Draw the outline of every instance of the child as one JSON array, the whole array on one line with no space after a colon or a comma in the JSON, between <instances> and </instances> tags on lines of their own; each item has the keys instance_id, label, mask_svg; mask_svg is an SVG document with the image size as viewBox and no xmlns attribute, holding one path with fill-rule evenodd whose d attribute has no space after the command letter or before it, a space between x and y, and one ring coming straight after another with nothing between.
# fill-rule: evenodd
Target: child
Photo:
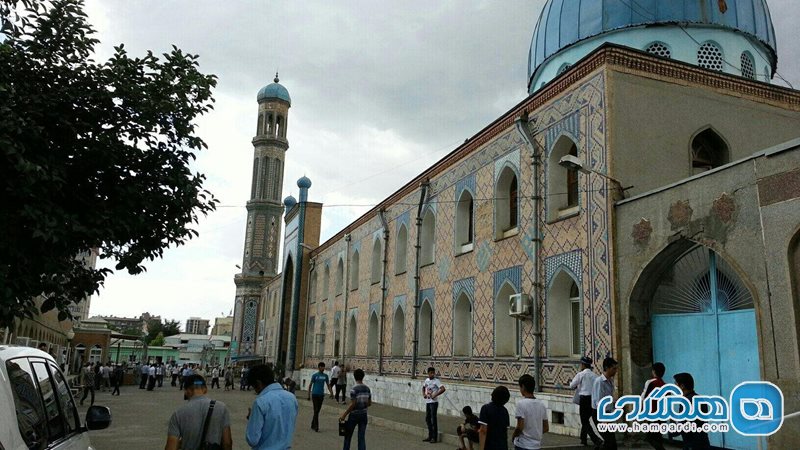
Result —
<instances>
[{"instance_id":1,"label":"child","mask_svg":"<svg viewBox=\"0 0 800 450\"><path fill-rule=\"evenodd\" d=\"M513 434L513 440L515 449L519 449L532 450L541 448L542 438L543 434L549 432L549 424L547 418L547 410L543 403L534 397L535 385L535 380L530 374L525 374L519 378L519 388L523 398L517 402L516 409L517 424Z\"/></svg>"},{"instance_id":2,"label":"child","mask_svg":"<svg viewBox=\"0 0 800 450\"><path fill-rule=\"evenodd\" d=\"M465 422L461 425L457 427L457 433L460 443L460 450L473 450L473 443L478 443L479 439L478 428L479 428L478 417L473 412L470 406L465 406L462 410L465 416Z\"/></svg>"}]
</instances>

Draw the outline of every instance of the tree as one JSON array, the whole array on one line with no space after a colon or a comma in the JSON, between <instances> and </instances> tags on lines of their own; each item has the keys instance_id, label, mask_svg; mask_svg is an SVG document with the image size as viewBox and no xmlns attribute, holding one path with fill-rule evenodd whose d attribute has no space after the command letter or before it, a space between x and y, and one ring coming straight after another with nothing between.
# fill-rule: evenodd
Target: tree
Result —
<instances>
[{"instance_id":1,"label":"tree","mask_svg":"<svg viewBox=\"0 0 800 450\"><path fill-rule=\"evenodd\" d=\"M147 333L143 340L149 345L157 345L153 343L160 334L162 338L162 346L163 344L163 338L175 335L180 333L180 322L173 320L164 320L163 322L159 319L151 319L147 321Z\"/></svg>"},{"instance_id":2,"label":"tree","mask_svg":"<svg viewBox=\"0 0 800 450\"><path fill-rule=\"evenodd\" d=\"M107 62L92 60L97 40L84 12L82 0L55 0L43 4L32 0L0 0L0 20L6 39L0 43L0 225L0 326L11 326L15 318L32 317L37 311L36 297L43 295L40 311L58 310L60 321L70 317L68 306L97 291L112 270L87 267L79 256L95 248L101 257L116 260L115 268L135 275L145 270L144 261L161 257L167 247L181 245L199 234L191 227L216 207L217 199L203 187L205 176L190 169L195 153L208 147L196 134L194 119L212 109L212 91L217 77L200 73L197 55L188 54L174 47L159 58L149 51L144 57L131 57L120 44Z\"/></svg>"},{"instance_id":3,"label":"tree","mask_svg":"<svg viewBox=\"0 0 800 450\"><path fill-rule=\"evenodd\" d=\"M161 332L148 344L151 346L163 346L164 344L164 336L163 332Z\"/></svg>"}]
</instances>

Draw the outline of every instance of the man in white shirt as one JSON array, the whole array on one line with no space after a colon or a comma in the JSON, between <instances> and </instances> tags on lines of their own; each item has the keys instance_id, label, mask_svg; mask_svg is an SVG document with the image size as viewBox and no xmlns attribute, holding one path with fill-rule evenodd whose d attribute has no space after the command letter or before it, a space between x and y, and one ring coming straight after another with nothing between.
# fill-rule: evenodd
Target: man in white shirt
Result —
<instances>
[{"instance_id":1,"label":"man in white shirt","mask_svg":"<svg viewBox=\"0 0 800 450\"><path fill-rule=\"evenodd\" d=\"M156 384L156 369L155 364L151 364L148 369L148 377L147 390L151 392L154 388Z\"/></svg>"},{"instance_id":2,"label":"man in white shirt","mask_svg":"<svg viewBox=\"0 0 800 450\"><path fill-rule=\"evenodd\" d=\"M436 443L438 438L438 423L437 419L438 405L438 396L445 392L445 387L435 375L436 373L434 367L429 367L427 370L428 377L424 380L422 388L423 396L426 402L426 422L428 429L428 437L422 441Z\"/></svg>"},{"instance_id":3,"label":"man in white shirt","mask_svg":"<svg viewBox=\"0 0 800 450\"><path fill-rule=\"evenodd\" d=\"M334 361L334 364L331 370L330 375L330 382L328 385L328 387L330 398L334 398L334 393L333 389L337 384L341 371L341 369L338 364L338 361ZM337 388L335 396L337 403L339 402L339 391Z\"/></svg>"},{"instance_id":4,"label":"man in white shirt","mask_svg":"<svg viewBox=\"0 0 800 450\"><path fill-rule=\"evenodd\" d=\"M534 396L535 386L535 380L530 374L525 374L520 377L519 382L520 392L524 398L516 402L516 412L517 424L513 434L513 442L516 449L533 450L541 449L542 443L542 436L549 431L549 423L547 419L547 410L544 404Z\"/></svg>"},{"instance_id":5,"label":"man in white shirt","mask_svg":"<svg viewBox=\"0 0 800 450\"><path fill-rule=\"evenodd\" d=\"M597 376L592 370L593 360L587 356L581 358L581 370L573 379L570 384L570 389L577 389L576 396L578 400L579 410L581 425L580 437L582 445L587 445L587 435L596 446L602 442L600 438L594 431L591 426L592 410L592 403L591 398L594 381Z\"/></svg>"},{"instance_id":6,"label":"man in white shirt","mask_svg":"<svg viewBox=\"0 0 800 450\"><path fill-rule=\"evenodd\" d=\"M212 375L212 382L211 386L213 389L215 385L218 390L220 388L219 383L219 369L216 365L212 370L211 377Z\"/></svg>"}]
</instances>

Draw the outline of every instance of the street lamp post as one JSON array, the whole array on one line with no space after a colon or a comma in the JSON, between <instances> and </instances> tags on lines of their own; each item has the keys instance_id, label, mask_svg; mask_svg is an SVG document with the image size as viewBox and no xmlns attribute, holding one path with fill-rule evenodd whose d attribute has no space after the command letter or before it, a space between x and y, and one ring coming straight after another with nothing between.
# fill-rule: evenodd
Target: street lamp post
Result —
<instances>
[{"instance_id":1,"label":"street lamp post","mask_svg":"<svg viewBox=\"0 0 800 450\"><path fill-rule=\"evenodd\" d=\"M581 159L576 156L568 154L559 159L559 165L568 169L575 170L587 175L593 173L609 180L616 184L623 198L625 195L625 191L634 187L634 186L623 187L622 183L618 180L601 172L586 167Z\"/></svg>"}]
</instances>

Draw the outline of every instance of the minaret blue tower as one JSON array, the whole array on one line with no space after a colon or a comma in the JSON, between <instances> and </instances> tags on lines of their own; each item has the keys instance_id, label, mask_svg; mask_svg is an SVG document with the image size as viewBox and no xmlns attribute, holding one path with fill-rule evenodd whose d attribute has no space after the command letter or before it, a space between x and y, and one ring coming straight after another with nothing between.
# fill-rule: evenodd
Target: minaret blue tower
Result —
<instances>
[{"instance_id":1,"label":"minaret blue tower","mask_svg":"<svg viewBox=\"0 0 800 450\"><path fill-rule=\"evenodd\" d=\"M278 259L282 220L284 208L281 201L285 154L288 149L287 131L288 111L291 106L291 99L285 87L280 84L277 72L273 82L262 88L257 94L258 116L255 136L252 140L254 156L250 199L247 203L247 220L242 267L242 272L235 276L236 291L232 351L235 356L242 357L255 355L258 303L265 283L276 276L280 266Z\"/></svg>"}]
</instances>

